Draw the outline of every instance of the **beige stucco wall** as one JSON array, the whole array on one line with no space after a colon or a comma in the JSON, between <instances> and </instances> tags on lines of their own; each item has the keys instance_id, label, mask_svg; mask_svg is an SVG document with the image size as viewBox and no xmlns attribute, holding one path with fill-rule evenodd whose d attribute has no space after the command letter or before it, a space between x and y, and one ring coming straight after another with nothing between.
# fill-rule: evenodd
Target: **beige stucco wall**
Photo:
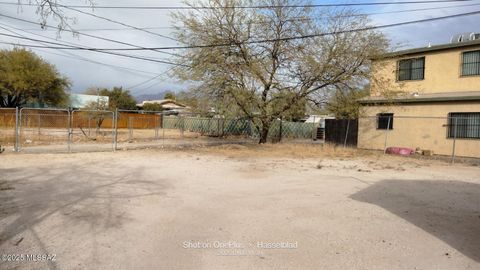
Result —
<instances>
[{"instance_id":1,"label":"beige stucco wall","mask_svg":"<svg viewBox=\"0 0 480 270\"><path fill-rule=\"evenodd\" d=\"M480 102L469 102L455 103L433 103L384 106L367 106L363 107L361 113L362 117L359 120L359 127L358 148L369 149L384 150L385 136L387 133L387 147L407 147L415 149L418 147L424 150L433 150L435 154L444 155L452 155L453 139L447 139L447 118L449 112L480 112ZM466 139L457 139L456 144L456 154L459 156L480 158L480 140ZM393 131L377 130L377 126L376 115L379 113L394 113ZM440 119L420 118L419 117L441 117ZM418 118L401 118L403 117L416 117Z\"/></svg>"},{"instance_id":2,"label":"beige stucco wall","mask_svg":"<svg viewBox=\"0 0 480 270\"><path fill-rule=\"evenodd\" d=\"M480 45L473 47L463 48L424 53L384 60L377 60L373 62L372 85L372 95L379 95L383 92L388 91L402 91L411 93L415 92L424 93L452 92L459 91L480 91L480 76L461 77L461 53L466 51L479 50ZM397 61L401 59L415 58L425 56L425 76L424 80L416 81L407 81L397 82Z\"/></svg>"}]
</instances>

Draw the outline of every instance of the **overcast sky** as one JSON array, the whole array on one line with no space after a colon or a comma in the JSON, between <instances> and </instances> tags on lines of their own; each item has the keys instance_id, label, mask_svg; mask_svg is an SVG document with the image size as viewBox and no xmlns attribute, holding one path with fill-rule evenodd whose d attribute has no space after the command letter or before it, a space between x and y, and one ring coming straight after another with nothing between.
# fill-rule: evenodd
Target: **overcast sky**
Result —
<instances>
[{"instance_id":1,"label":"overcast sky","mask_svg":"<svg viewBox=\"0 0 480 270\"><path fill-rule=\"evenodd\" d=\"M171 67L165 64L155 63L86 51L63 51L43 49L32 49L46 60L55 65L60 72L72 79L72 92L82 92L89 87L105 87L122 86L130 89L134 95L157 93L166 90L182 90L185 86L169 78L162 76L157 79L142 83L166 71ZM464 32L480 32L480 15L465 17L392 28L383 30L394 44L400 43L405 48L426 46L430 43L435 44L448 43L453 34ZM376 15L371 17L373 24L386 24L455 14L480 10L480 0L456 3L420 4L377 6L371 6L367 8L358 8L362 12L370 13L440 7L451 7L434 10ZM147 47L177 45L174 41L133 29L92 31L99 28L118 29L125 27L100 19L74 12L65 11L66 15L77 18L77 22L73 27L81 32ZM95 14L138 27L160 27L149 31L171 37L170 29L171 21L168 10L125 10L97 9ZM56 30L41 30L39 26L7 18L0 16L0 33L13 34L3 28L28 37L56 42L52 40L30 34L33 33L52 38L58 38ZM58 40L62 42L72 42L84 46L110 48L123 48L127 46L82 36L73 37L70 33L63 32ZM96 5L177 6L182 5L181 0L164 0L160 1L150 0L118 0L114 1L96 0ZM34 7L24 6L20 10L17 6L0 5L0 14L37 22L39 18ZM153 51L126 53L142 56L168 60L168 55L161 54ZM28 41L24 41L0 36L0 41L39 45L46 45ZM74 4L81 5L86 4L84 0L58 1L63 4ZM353 3L361 1L322 1L318 0L314 3ZM117 67L117 68L79 60L78 56L90 60ZM386 2L379 0L363 0L360 2ZM0 48L12 48L11 45L0 44ZM50 25L58 25L56 21L49 21ZM24 32L19 30L20 28L31 33ZM128 68L133 70L127 70L118 67ZM16 2L16 0L6 0L5 1ZM395 1L400 2L407 0Z\"/></svg>"}]
</instances>

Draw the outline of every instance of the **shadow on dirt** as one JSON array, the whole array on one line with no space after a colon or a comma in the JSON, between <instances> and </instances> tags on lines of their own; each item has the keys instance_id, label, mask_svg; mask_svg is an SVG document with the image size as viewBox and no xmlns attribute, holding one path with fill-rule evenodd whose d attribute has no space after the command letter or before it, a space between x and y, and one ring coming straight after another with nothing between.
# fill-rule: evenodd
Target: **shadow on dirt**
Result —
<instances>
[{"instance_id":1,"label":"shadow on dirt","mask_svg":"<svg viewBox=\"0 0 480 270\"><path fill-rule=\"evenodd\" d=\"M55 219L55 225L59 233L65 228L74 228L76 234L94 239L96 234L109 230L121 229L123 223L130 219L124 207L132 200L149 196L163 196L169 187L166 180L160 179L149 179L143 174L144 168L140 167L132 171L120 170L114 171L110 170L108 164L97 165L92 166L75 167L65 165L54 167L33 167L26 170L21 168L9 169L3 169L0 181L3 187L0 191L0 220L4 221L0 230L0 245L17 245L22 241L25 234L33 235L33 239L44 255L50 253L46 249L47 243L43 243L35 228L39 224L52 217ZM53 269L57 268L54 262L49 262L48 268Z\"/></svg>"},{"instance_id":2,"label":"shadow on dirt","mask_svg":"<svg viewBox=\"0 0 480 270\"><path fill-rule=\"evenodd\" d=\"M476 261L480 261L480 184L456 181L445 181L439 180L435 181L419 180L385 180L375 184L352 195L351 199L372 204L379 206L417 226L445 242L465 255Z\"/></svg>"}]
</instances>

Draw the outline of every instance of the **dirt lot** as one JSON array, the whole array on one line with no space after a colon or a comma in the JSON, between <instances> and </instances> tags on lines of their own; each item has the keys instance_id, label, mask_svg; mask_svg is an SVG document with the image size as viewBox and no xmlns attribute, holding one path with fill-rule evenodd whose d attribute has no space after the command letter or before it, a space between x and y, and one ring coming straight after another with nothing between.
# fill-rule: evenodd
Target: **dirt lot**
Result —
<instances>
[{"instance_id":1,"label":"dirt lot","mask_svg":"<svg viewBox=\"0 0 480 270\"><path fill-rule=\"evenodd\" d=\"M114 153L49 154L0 154L0 255L0 269L480 269L480 167L460 164L453 166L441 162L389 157L349 150L322 149L318 146L298 146L257 147L227 146L178 151L164 150L121 151ZM55 259L35 262L5 262L7 258L26 259L27 254L56 254Z\"/></svg>"}]
</instances>

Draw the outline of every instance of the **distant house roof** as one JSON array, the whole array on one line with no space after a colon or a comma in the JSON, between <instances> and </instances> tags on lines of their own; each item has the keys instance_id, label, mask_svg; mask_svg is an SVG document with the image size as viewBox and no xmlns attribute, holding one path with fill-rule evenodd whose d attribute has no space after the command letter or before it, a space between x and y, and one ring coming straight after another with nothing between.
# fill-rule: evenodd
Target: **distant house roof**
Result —
<instances>
[{"instance_id":1,"label":"distant house roof","mask_svg":"<svg viewBox=\"0 0 480 270\"><path fill-rule=\"evenodd\" d=\"M161 105L162 105L163 108L169 110L188 109L189 107L174 100L170 99L163 99L161 100L151 100L143 101L142 103L138 104L137 103L137 107L141 108L146 104L153 104L157 103Z\"/></svg>"},{"instance_id":2,"label":"distant house roof","mask_svg":"<svg viewBox=\"0 0 480 270\"><path fill-rule=\"evenodd\" d=\"M75 108L83 108L91 104L92 103L98 102L107 103L104 105L108 106L109 101L109 97L107 96L92 95L78 94L70 94L70 107Z\"/></svg>"},{"instance_id":3,"label":"distant house roof","mask_svg":"<svg viewBox=\"0 0 480 270\"><path fill-rule=\"evenodd\" d=\"M462 42L452 43L438 45L423 47L410 49L387 53L376 59L389 58L410 55L420 54L428 52L440 51L445 50L460 48L464 48L476 46L480 45L480 39L475 40Z\"/></svg>"},{"instance_id":4,"label":"distant house roof","mask_svg":"<svg viewBox=\"0 0 480 270\"><path fill-rule=\"evenodd\" d=\"M441 102L464 101L480 101L480 91L472 91L470 92L453 92L437 93L421 94L423 93L415 94L411 94L401 95L394 97L390 98L380 97L367 97L360 99L360 104L367 104L390 103L410 103Z\"/></svg>"}]
</instances>

